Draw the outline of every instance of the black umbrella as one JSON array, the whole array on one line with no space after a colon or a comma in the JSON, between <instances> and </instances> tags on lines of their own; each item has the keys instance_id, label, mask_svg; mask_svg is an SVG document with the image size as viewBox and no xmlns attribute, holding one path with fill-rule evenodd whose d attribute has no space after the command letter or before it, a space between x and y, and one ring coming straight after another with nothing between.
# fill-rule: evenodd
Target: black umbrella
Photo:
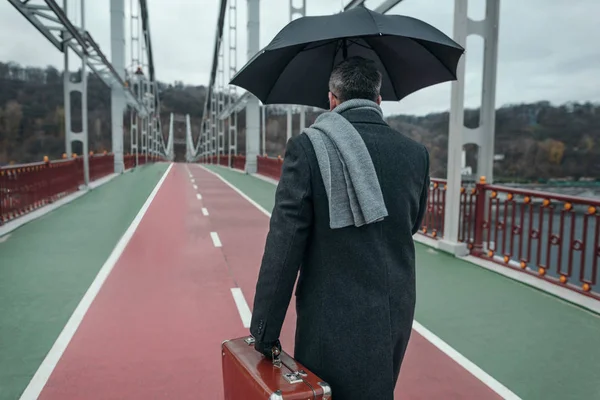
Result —
<instances>
[{"instance_id":1,"label":"black umbrella","mask_svg":"<svg viewBox=\"0 0 600 400\"><path fill-rule=\"evenodd\" d=\"M232 79L231 84L245 88L266 104L296 104L328 108L328 83L333 67L347 57L360 56L375 61L383 76L383 81L381 93L383 100L397 101L418 90L436 84L456 79L456 68L464 49L443 33L425 22L406 16L381 14L362 7L358 7L345 12L329 16L305 17L291 22L279 32L269 45L252 58Z\"/></svg>"}]
</instances>

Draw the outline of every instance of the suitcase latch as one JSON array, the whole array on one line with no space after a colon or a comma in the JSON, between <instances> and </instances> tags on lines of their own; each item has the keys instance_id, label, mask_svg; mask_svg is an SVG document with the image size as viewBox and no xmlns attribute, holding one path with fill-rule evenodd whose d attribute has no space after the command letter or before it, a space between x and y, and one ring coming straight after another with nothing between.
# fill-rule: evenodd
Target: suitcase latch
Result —
<instances>
[{"instance_id":1,"label":"suitcase latch","mask_svg":"<svg viewBox=\"0 0 600 400\"><path fill-rule=\"evenodd\" d=\"M295 384L303 382L303 381L302 377L307 375L305 374L301 374L299 370L298 372L295 372L283 374L284 379L289 383L291 384Z\"/></svg>"},{"instance_id":2,"label":"suitcase latch","mask_svg":"<svg viewBox=\"0 0 600 400\"><path fill-rule=\"evenodd\" d=\"M244 339L244 340L247 345L251 345L255 343L255 338L251 336Z\"/></svg>"}]
</instances>

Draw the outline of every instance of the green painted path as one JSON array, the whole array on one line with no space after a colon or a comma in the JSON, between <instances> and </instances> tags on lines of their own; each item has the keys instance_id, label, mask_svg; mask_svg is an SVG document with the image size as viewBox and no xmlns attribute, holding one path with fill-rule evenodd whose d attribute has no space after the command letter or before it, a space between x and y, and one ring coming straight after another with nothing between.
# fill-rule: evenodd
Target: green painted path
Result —
<instances>
[{"instance_id":1,"label":"green painted path","mask_svg":"<svg viewBox=\"0 0 600 400\"><path fill-rule=\"evenodd\" d=\"M600 399L600 317L562 300L465 261L417 244L417 303L416 320L523 399ZM273 210L275 186L259 179L220 167L210 167L267 210Z\"/></svg>"},{"instance_id":2,"label":"green painted path","mask_svg":"<svg viewBox=\"0 0 600 400\"><path fill-rule=\"evenodd\" d=\"M14 231L7 241L0 244L0 399L13 400L18 399L62 330L74 310L122 235L126 230L167 168L167 164L146 165L133 172L122 175L76 200Z\"/></svg>"}]
</instances>

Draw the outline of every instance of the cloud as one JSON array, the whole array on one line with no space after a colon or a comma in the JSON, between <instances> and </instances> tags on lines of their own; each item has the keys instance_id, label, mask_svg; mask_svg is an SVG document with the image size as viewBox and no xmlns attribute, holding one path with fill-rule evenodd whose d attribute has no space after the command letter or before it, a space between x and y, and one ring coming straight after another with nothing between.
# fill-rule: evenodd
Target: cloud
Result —
<instances>
[{"instance_id":1,"label":"cloud","mask_svg":"<svg viewBox=\"0 0 600 400\"><path fill-rule=\"evenodd\" d=\"M555 103L570 101L600 101L600 52L597 45L600 33L597 17L600 13L600 2L596 0L580 0L573 2L558 0L529 0L525 1L503 1L501 5L498 70L496 103L498 107L504 104L548 100ZM192 84L207 84L212 63L218 4L218 0L148 0L157 78L169 82L177 80ZM62 69L64 57L7 2L0 2L0 37L5 38L0 45L0 60L11 60L26 65L45 66L49 64ZM450 0L405 0L390 12L413 16L433 25L452 37L454 2ZM449 109L450 83L425 89L408 97L400 103L385 103L385 113L407 113L422 114ZM467 50L467 68L465 102L468 107L476 107L480 105L483 52L482 40L469 38ZM110 13L108 1L86 1L86 27L110 58ZM261 0L261 47L266 46L270 40L289 20L288 2L280 0ZM237 0L237 44L238 70L247 59L246 16L246 0ZM341 11L341 1L306 0L308 15L323 15ZM485 12L485 0L470 0L470 17L481 20ZM225 38L226 80L228 76L228 22L225 24ZM374 9L384 0L367 0L367 6ZM129 33L130 21L127 17L125 31ZM70 7L75 7L75 0L66 0ZM126 13L129 14L129 1L126 1ZM127 61L131 58L128 48Z\"/></svg>"}]
</instances>

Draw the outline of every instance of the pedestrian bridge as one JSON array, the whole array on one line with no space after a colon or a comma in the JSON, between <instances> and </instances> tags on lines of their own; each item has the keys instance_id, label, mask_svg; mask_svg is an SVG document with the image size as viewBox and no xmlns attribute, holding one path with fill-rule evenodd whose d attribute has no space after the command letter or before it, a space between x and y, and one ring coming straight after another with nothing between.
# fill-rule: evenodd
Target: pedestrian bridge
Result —
<instances>
[{"instance_id":1,"label":"pedestrian bridge","mask_svg":"<svg viewBox=\"0 0 600 400\"><path fill-rule=\"evenodd\" d=\"M178 164L158 162L139 165L120 175L100 174L92 190L74 190L60 196L41 193L32 206L21 204L7 214L6 193L17 189L4 169L2 184L4 205L0 247L0 399L146 399L150 398L215 399L223 397L219 346L224 339L247 335L255 286L274 200L276 169L281 160L269 160L271 179L214 164ZM548 273L512 266L514 256L505 265L492 254L456 258L437 249L433 233L438 231L433 221L442 202L443 183L432 183L429 211L417 244L417 306L413 333L396 392L400 399L590 399L600 397L599 360L600 315L589 309L599 308L595 288L567 287L578 275L563 284L554 282L555 266L546 263ZM293 351L295 310L292 302L282 334L284 350ZM46 168L41 165L29 171L28 189L33 192L34 175ZM500 189L496 188L488 197L497 200ZM569 301L557 296L570 292ZM588 248L595 237L587 235ZM556 288L553 294L542 282ZM27 199L21 187L21 200Z\"/></svg>"}]
</instances>

